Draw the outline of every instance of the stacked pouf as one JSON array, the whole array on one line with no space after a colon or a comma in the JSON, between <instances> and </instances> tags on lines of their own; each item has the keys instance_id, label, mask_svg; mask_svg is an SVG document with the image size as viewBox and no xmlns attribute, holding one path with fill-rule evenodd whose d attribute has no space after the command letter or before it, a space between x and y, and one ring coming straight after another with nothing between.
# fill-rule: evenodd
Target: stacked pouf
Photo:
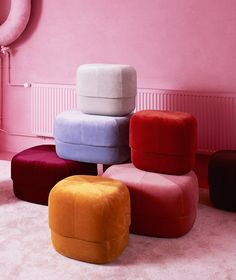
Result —
<instances>
[{"instance_id":1,"label":"stacked pouf","mask_svg":"<svg viewBox=\"0 0 236 280\"><path fill-rule=\"evenodd\" d=\"M107 64L88 64L79 67L77 73L78 110L63 112L56 117L54 125L54 135L56 146L56 151L59 157L66 159L108 165L122 163L130 159L129 135L129 125L131 114L135 107L135 97L137 90L136 72L131 66ZM52 241L55 249L62 254L82 261L98 263L105 263L113 260L118 257L127 245L129 232L130 218L130 203L129 192L125 184L119 181L98 176L91 177L73 176L61 181L51 190L49 204L49 223L52 235Z\"/></svg>"},{"instance_id":2,"label":"stacked pouf","mask_svg":"<svg viewBox=\"0 0 236 280\"><path fill-rule=\"evenodd\" d=\"M103 176L120 180L124 182L129 189L131 197L131 232L133 233L159 237L178 237L188 232L192 227L195 221L198 198L198 181L196 176L192 169L194 165L194 159L197 146L197 124L195 118L188 113L146 110L134 113L130 121L130 137L131 157L132 163L126 164L113 165L106 170Z\"/></svg>"},{"instance_id":3,"label":"stacked pouf","mask_svg":"<svg viewBox=\"0 0 236 280\"><path fill-rule=\"evenodd\" d=\"M56 152L61 158L103 164L112 164L125 162L130 158L129 139L129 127L130 113L135 109L135 98L137 91L136 71L131 66L111 64L87 64L79 67L77 71L78 110L63 112L57 116L54 125L54 134L56 145Z\"/></svg>"},{"instance_id":4,"label":"stacked pouf","mask_svg":"<svg viewBox=\"0 0 236 280\"><path fill-rule=\"evenodd\" d=\"M170 174L177 175L181 175L190 171L194 166L196 147L197 149L197 124L195 118L190 114L183 112L173 112L153 110L144 110L133 115L130 126L130 145L132 153L132 161L136 167L147 171Z\"/></svg>"},{"instance_id":5,"label":"stacked pouf","mask_svg":"<svg viewBox=\"0 0 236 280\"><path fill-rule=\"evenodd\" d=\"M81 161L90 163L113 164L127 161L130 157L129 138L129 122L130 116L117 117L85 114L77 110L73 111L67 111L63 112L56 117L54 128L54 133L56 144L56 151L59 157L66 159Z\"/></svg>"},{"instance_id":6,"label":"stacked pouf","mask_svg":"<svg viewBox=\"0 0 236 280\"><path fill-rule=\"evenodd\" d=\"M132 112L135 108L135 98L137 91L137 83L136 72L134 68L128 65L106 64L86 64L80 66L77 71L78 104L78 109L84 113L91 114L113 116L124 116Z\"/></svg>"}]
</instances>

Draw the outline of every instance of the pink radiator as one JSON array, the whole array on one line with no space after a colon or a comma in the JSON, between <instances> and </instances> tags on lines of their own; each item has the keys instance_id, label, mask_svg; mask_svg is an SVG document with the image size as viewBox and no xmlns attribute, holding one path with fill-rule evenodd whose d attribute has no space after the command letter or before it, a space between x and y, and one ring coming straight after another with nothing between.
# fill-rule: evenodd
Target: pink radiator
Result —
<instances>
[{"instance_id":1,"label":"pink radiator","mask_svg":"<svg viewBox=\"0 0 236 280\"><path fill-rule=\"evenodd\" d=\"M208 152L220 149L236 149L236 98L234 94L221 93L192 92L154 89L138 89L138 94L136 100L136 111L147 109L172 110L189 112L195 116L198 122L198 143L199 151ZM53 123L56 115L62 111L77 108L77 98L75 86L38 84L33 84L31 89L32 107L32 131L35 135L53 137Z\"/></svg>"},{"instance_id":2,"label":"pink radiator","mask_svg":"<svg viewBox=\"0 0 236 280\"><path fill-rule=\"evenodd\" d=\"M76 90L75 86L62 85L42 84L32 84L31 89L31 113L32 133L38 136L53 137L53 126L54 120L56 115L63 111L77 108L77 97Z\"/></svg>"}]
</instances>

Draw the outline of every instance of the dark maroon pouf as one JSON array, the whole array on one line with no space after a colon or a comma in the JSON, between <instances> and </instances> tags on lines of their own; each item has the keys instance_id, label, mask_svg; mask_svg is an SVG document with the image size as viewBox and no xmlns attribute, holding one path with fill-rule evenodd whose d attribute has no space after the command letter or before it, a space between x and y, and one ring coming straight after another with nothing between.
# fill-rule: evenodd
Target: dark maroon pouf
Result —
<instances>
[{"instance_id":1,"label":"dark maroon pouf","mask_svg":"<svg viewBox=\"0 0 236 280\"><path fill-rule=\"evenodd\" d=\"M230 211L236 211L236 151L232 150L223 150L215 152L210 158L208 169L208 179L210 198L214 206L218 208Z\"/></svg>"},{"instance_id":2,"label":"dark maroon pouf","mask_svg":"<svg viewBox=\"0 0 236 280\"><path fill-rule=\"evenodd\" d=\"M55 145L40 145L25 150L17 154L12 158L11 165L11 177L13 181L13 188L15 196L23 200L39 204L48 205L48 196L50 191L57 182L69 176L82 174L87 175L97 175L97 165L95 164L85 163L62 159L58 157L55 151Z\"/></svg>"}]
</instances>

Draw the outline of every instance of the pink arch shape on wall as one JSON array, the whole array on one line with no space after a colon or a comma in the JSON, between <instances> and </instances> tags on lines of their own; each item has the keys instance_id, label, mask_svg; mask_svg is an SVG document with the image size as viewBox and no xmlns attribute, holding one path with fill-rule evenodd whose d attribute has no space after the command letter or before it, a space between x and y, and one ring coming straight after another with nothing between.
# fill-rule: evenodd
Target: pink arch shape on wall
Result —
<instances>
[{"instance_id":1,"label":"pink arch shape on wall","mask_svg":"<svg viewBox=\"0 0 236 280\"><path fill-rule=\"evenodd\" d=\"M31 0L11 0L11 7L10 12L5 22L1 25L0 26L0 46L6 46L12 43L13 42L21 35L25 28L28 22L30 16L31 6Z\"/></svg>"}]
</instances>

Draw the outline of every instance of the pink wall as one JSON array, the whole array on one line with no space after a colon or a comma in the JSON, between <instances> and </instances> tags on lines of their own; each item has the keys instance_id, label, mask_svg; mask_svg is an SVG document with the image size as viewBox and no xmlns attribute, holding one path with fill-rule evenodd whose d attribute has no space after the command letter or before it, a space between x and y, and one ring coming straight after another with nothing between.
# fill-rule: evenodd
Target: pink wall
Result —
<instances>
[{"instance_id":1,"label":"pink wall","mask_svg":"<svg viewBox=\"0 0 236 280\"><path fill-rule=\"evenodd\" d=\"M236 81L235 77L236 69L236 38L235 34L236 18L236 2L232 0L207 0L203 1L195 0L131 0L127 1L121 0L85 0L52 0L48 1L32 0L32 12L29 24L21 37L12 45L13 51L11 70L13 83L35 82L46 83L58 83L75 84L75 72L78 65L85 63L121 63L134 65L138 72L138 87L148 87L170 89L179 89L207 91L236 92ZM13 132L26 134L30 133L30 90L19 87L10 87L4 84L3 93L4 97L3 104L4 108L3 115L4 129ZM17 151L38 141L27 137L21 140L14 136L1 135L2 139L0 148ZM7 7L9 0L4 0L2 5ZM0 17L4 17L4 12L0 12ZM5 59L3 67L7 67Z\"/></svg>"}]
</instances>

